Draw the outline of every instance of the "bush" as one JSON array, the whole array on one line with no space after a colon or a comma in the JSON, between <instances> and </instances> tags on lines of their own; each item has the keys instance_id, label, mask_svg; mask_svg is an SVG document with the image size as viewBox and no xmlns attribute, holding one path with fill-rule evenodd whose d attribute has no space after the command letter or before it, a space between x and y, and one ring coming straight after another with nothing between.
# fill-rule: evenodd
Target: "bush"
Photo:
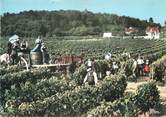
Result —
<instances>
[{"instance_id":1,"label":"bush","mask_svg":"<svg viewBox=\"0 0 166 117\"><path fill-rule=\"evenodd\" d=\"M140 85L137 89L137 90L136 94L128 95L123 98L116 100L112 102L105 102L91 110L87 112L88 117L137 117L139 111L144 112L150 111L149 110L150 108L154 108L154 107L158 106L159 102L159 93L157 88L154 82L151 82L146 84Z\"/></svg>"},{"instance_id":2,"label":"bush","mask_svg":"<svg viewBox=\"0 0 166 117\"><path fill-rule=\"evenodd\" d=\"M101 105L87 112L87 114L88 116L86 117L137 117L137 109L133 103L130 97L124 97L124 98L117 100L116 100L113 102L105 102L101 103Z\"/></svg>"},{"instance_id":3,"label":"bush","mask_svg":"<svg viewBox=\"0 0 166 117\"><path fill-rule=\"evenodd\" d=\"M87 73L87 70L85 64L83 64L78 68L79 69L75 71L73 75L73 78L78 85L82 85L83 83L83 81Z\"/></svg>"},{"instance_id":4,"label":"bush","mask_svg":"<svg viewBox=\"0 0 166 117\"><path fill-rule=\"evenodd\" d=\"M163 56L163 57L154 62L151 66L152 70L151 68L151 78L154 80L159 81L163 81L165 71L166 67L166 56Z\"/></svg>"},{"instance_id":5,"label":"bush","mask_svg":"<svg viewBox=\"0 0 166 117\"><path fill-rule=\"evenodd\" d=\"M9 101L19 100L20 104L22 102L29 102L39 100L50 96L55 94L59 92L63 92L70 89L70 90L74 89L75 85L75 83L71 81L71 82L68 81L64 79L59 79L56 77L52 77L48 79L42 79L35 84L34 84L28 81L24 83L26 84L21 83L19 88L14 85L11 86L11 90L6 90L4 96L5 94L5 100L11 100Z\"/></svg>"},{"instance_id":6,"label":"bush","mask_svg":"<svg viewBox=\"0 0 166 117\"><path fill-rule=\"evenodd\" d=\"M159 93L158 88L157 88L155 83L153 82L148 82L150 83L139 85L141 86L138 86L135 97L133 98L134 100L134 102L139 110L143 112L145 112L149 111L150 108L154 108L159 105L160 96Z\"/></svg>"},{"instance_id":7,"label":"bush","mask_svg":"<svg viewBox=\"0 0 166 117\"><path fill-rule=\"evenodd\" d=\"M97 60L99 61L95 61L94 66L96 72L97 72L99 79L100 77L99 78L100 74L101 72L101 79L103 79L106 75L106 71L109 70L110 70L109 67L109 63L105 60Z\"/></svg>"},{"instance_id":8,"label":"bush","mask_svg":"<svg viewBox=\"0 0 166 117\"><path fill-rule=\"evenodd\" d=\"M6 74L11 73L18 72L22 70L22 68L18 66L10 66L5 69L3 68L0 68L0 74L1 76Z\"/></svg>"},{"instance_id":9,"label":"bush","mask_svg":"<svg viewBox=\"0 0 166 117\"><path fill-rule=\"evenodd\" d=\"M46 70L33 70L35 71L30 72L32 71L22 71L11 73L5 74L0 77L0 83L4 85L1 85L1 88L8 88L12 85L14 84L18 84L18 85L23 82L24 84L26 81L35 82L38 80L36 79L41 79L46 77L50 77L52 76L51 72L50 72Z\"/></svg>"},{"instance_id":10,"label":"bush","mask_svg":"<svg viewBox=\"0 0 166 117\"><path fill-rule=\"evenodd\" d=\"M133 60L131 59L130 59L126 61L124 66L125 74L127 77L131 76L133 72L132 71Z\"/></svg>"},{"instance_id":11,"label":"bush","mask_svg":"<svg viewBox=\"0 0 166 117\"><path fill-rule=\"evenodd\" d=\"M45 70L36 70L32 72L30 71L22 71L11 73L13 72L13 68L10 72L10 73L2 75L0 78L0 85L1 83L0 90L0 98L2 105L4 105L8 99L16 98L17 99L20 93L19 90L21 90L23 84L28 83L29 85L27 86L29 86L36 83L38 80L39 79L43 79L47 77L50 77L52 74L49 72ZM26 92L24 95L28 95ZM14 72L16 70L15 68ZM29 84L30 83L32 84Z\"/></svg>"},{"instance_id":12,"label":"bush","mask_svg":"<svg viewBox=\"0 0 166 117\"><path fill-rule=\"evenodd\" d=\"M6 93L6 100L7 100L5 104L5 111L9 114L14 115L12 114L17 115L18 113L18 109L28 109L24 106L28 103L35 102L39 103L38 99L39 100L42 100L52 96L53 95L63 92L67 90L71 90L74 89L75 85L76 84L72 81L70 81L70 82L64 79L59 79L56 77L52 77L48 79L43 79L35 84L29 83L31 82L26 82L24 86L23 84L20 90L16 88L15 88L11 90ZM34 111L32 110L31 110L32 112Z\"/></svg>"},{"instance_id":13,"label":"bush","mask_svg":"<svg viewBox=\"0 0 166 117\"><path fill-rule=\"evenodd\" d=\"M27 103L22 103L22 105L20 105L17 112L19 112L19 115L24 116L31 116L50 115L50 114L53 116L69 116L67 117L74 116L79 116L85 113L90 109L95 107L99 105L101 101L105 100L106 97L107 99L108 100L113 101L123 96L124 90L125 92L126 84L125 77L122 75L119 76L109 77L106 78L100 83L96 86L91 86L87 85L81 86L76 87L74 90L70 90L66 91L63 93L59 93L52 96L48 98L42 99L44 100L39 100L35 102Z\"/></svg>"}]
</instances>

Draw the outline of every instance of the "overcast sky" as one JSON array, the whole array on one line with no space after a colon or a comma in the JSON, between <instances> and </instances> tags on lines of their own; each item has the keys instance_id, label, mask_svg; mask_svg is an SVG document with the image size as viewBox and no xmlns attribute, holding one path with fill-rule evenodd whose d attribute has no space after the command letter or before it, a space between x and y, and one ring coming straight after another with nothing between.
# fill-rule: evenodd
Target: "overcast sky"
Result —
<instances>
[{"instance_id":1,"label":"overcast sky","mask_svg":"<svg viewBox=\"0 0 166 117\"><path fill-rule=\"evenodd\" d=\"M1 7L0 5L1 10L0 14L2 14L8 12L13 13L17 13L21 11L28 10L50 10L48 11L57 10L61 10L59 9L66 10L80 10L82 11L86 9L93 12L110 13L121 15L129 16L139 18L145 20L149 20L150 17L154 17L153 18L156 23L159 23L164 24L164 21L166 21L166 0L0 0L1 2Z\"/></svg>"}]
</instances>

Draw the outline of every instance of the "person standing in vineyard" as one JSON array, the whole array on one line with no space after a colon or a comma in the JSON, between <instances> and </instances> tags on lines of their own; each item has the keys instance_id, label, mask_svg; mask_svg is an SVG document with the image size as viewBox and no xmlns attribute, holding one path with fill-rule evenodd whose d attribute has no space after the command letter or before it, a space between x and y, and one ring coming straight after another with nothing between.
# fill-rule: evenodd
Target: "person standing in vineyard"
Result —
<instances>
[{"instance_id":1,"label":"person standing in vineyard","mask_svg":"<svg viewBox=\"0 0 166 117\"><path fill-rule=\"evenodd\" d=\"M7 55L8 53L10 57L10 55L12 50L12 44L9 40L7 47L8 45Z\"/></svg>"},{"instance_id":2,"label":"person standing in vineyard","mask_svg":"<svg viewBox=\"0 0 166 117\"><path fill-rule=\"evenodd\" d=\"M8 52L10 56L12 59L12 63L13 65L17 63L18 63L18 52L20 49L19 36L17 35L13 35L13 36L9 38L8 48Z\"/></svg>"},{"instance_id":3,"label":"person standing in vineyard","mask_svg":"<svg viewBox=\"0 0 166 117\"><path fill-rule=\"evenodd\" d=\"M36 52L41 51L41 47L43 42L40 36L39 35L35 42L36 46L35 47L32 51L32 52Z\"/></svg>"},{"instance_id":4,"label":"person standing in vineyard","mask_svg":"<svg viewBox=\"0 0 166 117\"><path fill-rule=\"evenodd\" d=\"M43 64L49 64L49 55L46 47L44 43L42 43L41 49L42 55L43 60L42 58L43 61Z\"/></svg>"},{"instance_id":5,"label":"person standing in vineyard","mask_svg":"<svg viewBox=\"0 0 166 117\"><path fill-rule=\"evenodd\" d=\"M83 83L89 82L87 83L90 85L96 85L98 82L98 80L96 72L93 70L91 69L93 68L88 68L87 70L87 74L84 79Z\"/></svg>"},{"instance_id":6,"label":"person standing in vineyard","mask_svg":"<svg viewBox=\"0 0 166 117\"><path fill-rule=\"evenodd\" d=\"M138 76L143 76L143 70L144 62L143 58L139 56L137 60L138 68Z\"/></svg>"},{"instance_id":7,"label":"person standing in vineyard","mask_svg":"<svg viewBox=\"0 0 166 117\"><path fill-rule=\"evenodd\" d=\"M136 82L137 82L137 78L138 66L136 59L133 58L132 71L133 77L135 81Z\"/></svg>"},{"instance_id":8,"label":"person standing in vineyard","mask_svg":"<svg viewBox=\"0 0 166 117\"><path fill-rule=\"evenodd\" d=\"M23 52L29 52L28 45L27 41L23 40L20 45L20 51Z\"/></svg>"},{"instance_id":9,"label":"person standing in vineyard","mask_svg":"<svg viewBox=\"0 0 166 117\"><path fill-rule=\"evenodd\" d=\"M159 63L161 64L155 66L154 73L154 79L157 81L163 82L164 74L166 69L163 63Z\"/></svg>"},{"instance_id":10,"label":"person standing in vineyard","mask_svg":"<svg viewBox=\"0 0 166 117\"><path fill-rule=\"evenodd\" d=\"M145 62L144 68L144 72L147 76L150 71L149 62L148 58Z\"/></svg>"},{"instance_id":11,"label":"person standing in vineyard","mask_svg":"<svg viewBox=\"0 0 166 117\"><path fill-rule=\"evenodd\" d=\"M118 72L118 68L119 68L118 64L115 62L113 62L112 69L112 73L113 75Z\"/></svg>"}]
</instances>

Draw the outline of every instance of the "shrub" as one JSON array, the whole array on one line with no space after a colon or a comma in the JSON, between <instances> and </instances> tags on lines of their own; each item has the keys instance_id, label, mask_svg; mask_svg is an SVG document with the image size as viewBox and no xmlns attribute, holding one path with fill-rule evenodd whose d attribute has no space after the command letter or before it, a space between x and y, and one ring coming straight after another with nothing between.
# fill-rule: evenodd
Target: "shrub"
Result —
<instances>
[{"instance_id":1,"label":"shrub","mask_svg":"<svg viewBox=\"0 0 166 117\"><path fill-rule=\"evenodd\" d=\"M145 112L149 111L150 108L154 108L154 107L158 106L160 98L159 92L157 86L156 88L156 84L153 82L148 82L150 83L139 85L141 86L138 86L135 97L133 98L134 100L134 102L139 110L143 112Z\"/></svg>"},{"instance_id":2,"label":"shrub","mask_svg":"<svg viewBox=\"0 0 166 117\"><path fill-rule=\"evenodd\" d=\"M151 82L146 84L140 85L137 89L137 90L136 94L128 95L123 98L116 100L112 102L105 102L87 112L88 117L137 117L139 111L144 112L149 111L150 108L154 108L154 107L158 106L159 102L159 93L156 86L154 82Z\"/></svg>"},{"instance_id":3,"label":"shrub","mask_svg":"<svg viewBox=\"0 0 166 117\"><path fill-rule=\"evenodd\" d=\"M151 66L152 70L151 68L151 78L154 80L158 81L162 81L163 80L166 67L166 56L163 56L163 57L154 62Z\"/></svg>"},{"instance_id":4,"label":"shrub","mask_svg":"<svg viewBox=\"0 0 166 117\"><path fill-rule=\"evenodd\" d=\"M124 65L125 74L127 77L132 75L132 69L133 61L134 60L130 59L126 61Z\"/></svg>"},{"instance_id":5,"label":"shrub","mask_svg":"<svg viewBox=\"0 0 166 117\"><path fill-rule=\"evenodd\" d=\"M22 116L36 116L45 115L60 116L79 116L87 112L89 109L94 108L94 107L99 105L101 101L105 100L105 99L113 101L123 96L124 90L125 92L126 84L125 77L122 75L119 76L107 77L100 83L96 86L92 86L86 85L76 87L74 90L70 90L66 91L63 93L59 93L47 98L33 102L29 103L24 103L21 105L19 107L17 112L21 111L20 112L19 114Z\"/></svg>"},{"instance_id":6,"label":"shrub","mask_svg":"<svg viewBox=\"0 0 166 117\"><path fill-rule=\"evenodd\" d=\"M105 102L101 103L101 105L87 112L87 117L137 117L137 109L133 103L130 97L126 97L122 98L118 100L116 100L112 102Z\"/></svg>"},{"instance_id":7,"label":"shrub","mask_svg":"<svg viewBox=\"0 0 166 117\"><path fill-rule=\"evenodd\" d=\"M109 63L105 60L97 60L99 61L95 61L94 66L95 71L97 72L99 78L100 72L101 74L101 79L103 79L106 75L106 71L109 70L110 70L109 67Z\"/></svg>"},{"instance_id":8,"label":"shrub","mask_svg":"<svg viewBox=\"0 0 166 117\"><path fill-rule=\"evenodd\" d=\"M0 85L1 83L0 90L0 99L2 104L6 104L4 103L9 99L16 98L19 93L17 95L17 91L18 93L20 89L21 90L22 85L23 85L28 82L33 83L31 84L35 84L36 83L38 79L43 79L47 77L50 77L52 74L50 72L41 70L37 70L32 72L30 71L22 71L11 73L5 74L0 77ZM8 92L12 91L11 92L11 93ZM26 93L25 94L26 96Z\"/></svg>"},{"instance_id":9,"label":"shrub","mask_svg":"<svg viewBox=\"0 0 166 117\"><path fill-rule=\"evenodd\" d=\"M11 73L18 72L22 70L22 68L18 66L10 66L5 69L3 68L0 68L0 74L1 76L6 74Z\"/></svg>"},{"instance_id":10,"label":"shrub","mask_svg":"<svg viewBox=\"0 0 166 117\"><path fill-rule=\"evenodd\" d=\"M75 71L73 75L73 78L78 85L82 85L83 83L83 81L87 73L87 70L85 65L83 64L78 68L79 69Z\"/></svg>"}]
</instances>

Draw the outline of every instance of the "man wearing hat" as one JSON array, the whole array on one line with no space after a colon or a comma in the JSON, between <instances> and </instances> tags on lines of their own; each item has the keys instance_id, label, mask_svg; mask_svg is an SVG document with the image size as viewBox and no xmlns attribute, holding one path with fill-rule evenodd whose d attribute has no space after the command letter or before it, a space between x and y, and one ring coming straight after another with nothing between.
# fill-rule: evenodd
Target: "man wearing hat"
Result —
<instances>
[{"instance_id":1,"label":"man wearing hat","mask_svg":"<svg viewBox=\"0 0 166 117\"><path fill-rule=\"evenodd\" d=\"M9 38L9 42L13 43L11 44L18 42L19 42L19 36L17 35L13 35L13 36Z\"/></svg>"},{"instance_id":2,"label":"man wearing hat","mask_svg":"<svg viewBox=\"0 0 166 117\"><path fill-rule=\"evenodd\" d=\"M41 49L43 60L43 64L49 64L49 55L47 49L47 48L43 42L41 48Z\"/></svg>"},{"instance_id":3,"label":"man wearing hat","mask_svg":"<svg viewBox=\"0 0 166 117\"><path fill-rule=\"evenodd\" d=\"M13 64L18 62L18 58L16 57L18 57L19 43L19 36L17 35L13 35L13 36L9 38L8 47L8 53L11 57L13 62Z\"/></svg>"},{"instance_id":4,"label":"man wearing hat","mask_svg":"<svg viewBox=\"0 0 166 117\"><path fill-rule=\"evenodd\" d=\"M84 79L83 83L88 82L89 85L94 85L95 83L95 86L98 82L98 80L96 72L93 71L92 68L88 68L87 70L87 74L85 78Z\"/></svg>"},{"instance_id":5,"label":"man wearing hat","mask_svg":"<svg viewBox=\"0 0 166 117\"><path fill-rule=\"evenodd\" d=\"M32 51L33 52L37 52L41 51L41 47L43 42L40 36L39 35L35 42L36 46L35 47Z\"/></svg>"},{"instance_id":6,"label":"man wearing hat","mask_svg":"<svg viewBox=\"0 0 166 117\"><path fill-rule=\"evenodd\" d=\"M19 36L17 35L13 35L13 36L9 38L8 47L8 54L10 55L12 51L12 47L18 46L19 44Z\"/></svg>"}]
</instances>

